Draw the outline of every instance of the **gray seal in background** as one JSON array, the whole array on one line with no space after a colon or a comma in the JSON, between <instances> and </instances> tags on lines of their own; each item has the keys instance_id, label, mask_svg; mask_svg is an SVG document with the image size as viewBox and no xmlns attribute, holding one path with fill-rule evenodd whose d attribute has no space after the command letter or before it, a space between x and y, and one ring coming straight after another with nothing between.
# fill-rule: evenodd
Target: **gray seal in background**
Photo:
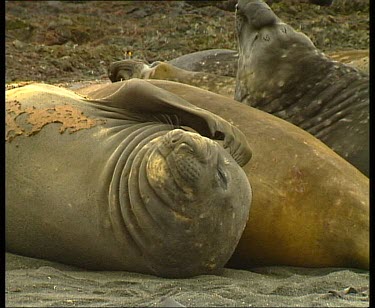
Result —
<instances>
[{"instance_id":1,"label":"gray seal in background","mask_svg":"<svg viewBox=\"0 0 375 308\"><path fill-rule=\"evenodd\" d=\"M250 106L263 110L290 122L302 128L321 140L336 152L355 166L366 175L369 176L369 79L368 75L356 69L330 59L317 49L307 36L281 21L265 2L257 0L239 0L236 15L236 25L239 49L239 59L235 95L235 99Z\"/></svg>"}]
</instances>

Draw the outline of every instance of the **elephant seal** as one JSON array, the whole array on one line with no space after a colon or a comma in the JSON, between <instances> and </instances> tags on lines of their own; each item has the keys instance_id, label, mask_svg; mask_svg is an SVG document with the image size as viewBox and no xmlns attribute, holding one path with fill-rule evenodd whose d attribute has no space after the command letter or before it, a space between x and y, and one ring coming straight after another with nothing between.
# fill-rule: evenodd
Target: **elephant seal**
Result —
<instances>
[{"instance_id":1,"label":"elephant seal","mask_svg":"<svg viewBox=\"0 0 375 308\"><path fill-rule=\"evenodd\" d=\"M219 117L189 103L181 98L146 81L134 79L120 84L110 84L87 99L66 89L44 84L33 84L7 91L6 96L6 192L6 251L31 257L41 258L95 270L124 270L168 277L186 277L217 272L224 266L234 251L247 222L251 200L251 187L241 167L249 161L251 152L244 135L235 127ZM223 145L206 137L222 140Z\"/></svg>"},{"instance_id":2,"label":"elephant seal","mask_svg":"<svg viewBox=\"0 0 375 308\"><path fill-rule=\"evenodd\" d=\"M239 59L235 95L235 99L250 106L258 108L290 122L309 132L322 141L368 176L369 172L369 76L359 70L331 60L318 50L307 36L297 31L280 20L265 2L257 0L239 0L236 13L236 26L239 49Z\"/></svg>"},{"instance_id":3,"label":"elephant seal","mask_svg":"<svg viewBox=\"0 0 375 308\"><path fill-rule=\"evenodd\" d=\"M228 266L244 269L266 265L281 265L311 267L355 267L369 269L369 179L354 167L313 136L300 128L279 118L217 94L191 86L174 82L150 79L148 82L181 98L199 107L218 115L234 125L244 133L252 150L252 160L243 167L252 187L253 195L248 223ZM90 92L100 91L100 85L95 85L91 88L83 88L77 91L90 97ZM120 86L121 82L117 82L112 85Z\"/></svg>"},{"instance_id":4,"label":"elephant seal","mask_svg":"<svg viewBox=\"0 0 375 308\"><path fill-rule=\"evenodd\" d=\"M108 77L113 82L131 79L131 78L152 79L159 79L179 82L198 87L232 98L234 98L234 94L236 85L236 80L238 57L238 52L233 50L221 49L211 49L188 54L166 62L156 61L149 65L142 61L130 59L113 62L108 66ZM351 50L349 51L338 51L327 53L327 56L331 59L356 68L368 74L369 72L369 50Z\"/></svg>"},{"instance_id":5,"label":"elephant seal","mask_svg":"<svg viewBox=\"0 0 375 308\"><path fill-rule=\"evenodd\" d=\"M166 80L184 83L217 93L232 98L234 97L235 83L235 79L231 77L202 72L197 72L181 69L169 63L157 61L150 65L148 65L141 61L137 60L122 60L120 61L112 62L108 68L108 77L113 82L132 79L130 78L153 79Z\"/></svg>"}]
</instances>

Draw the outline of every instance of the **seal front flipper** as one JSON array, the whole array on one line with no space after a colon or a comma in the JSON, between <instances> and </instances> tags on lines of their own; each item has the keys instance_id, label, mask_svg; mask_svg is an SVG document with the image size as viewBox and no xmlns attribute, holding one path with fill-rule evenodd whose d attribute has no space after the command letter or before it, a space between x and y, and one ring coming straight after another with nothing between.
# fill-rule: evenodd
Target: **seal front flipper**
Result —
<instances>
[{"instance_id":1,"label":"seal front flipper","mask_svg":"<svg viewBox=\"0 0 375 308\"><path fill-rule=\"evenodd\" d=\"M147 115L159 115L158 120L169 123L169 119L177 118L178 124L183 126L187 126L192 128L202 135L217 140L224 140L224 147L229 149L230 153L240 166L245 165L250 159L252 154L246 138L241 131L220 117L210 112L200 108L190 103L178 96L151 84L145 80L137 79L132 79L127 81L114 83L89 94L87 100L93 102L104 104L109 106L125 110L132 113Z\"/></svg>"}]
</instances>

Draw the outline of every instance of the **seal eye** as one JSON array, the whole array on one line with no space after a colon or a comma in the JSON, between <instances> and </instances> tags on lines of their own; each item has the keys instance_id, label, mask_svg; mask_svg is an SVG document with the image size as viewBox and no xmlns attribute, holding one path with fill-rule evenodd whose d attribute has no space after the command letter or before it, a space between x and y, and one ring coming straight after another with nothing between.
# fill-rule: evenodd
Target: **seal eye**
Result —
<instances>
[{"instance_id":1,"label":"seal eye","mask_svg":"<svg viewBox=\"0 0 375 308\"><path fill-rule=\"evenodd\" d=\"M227 189L227 186L228 182L226 173L220 168L218 168L217 173L218 180L219 184L222 188Z\"/></svg>"}]
</instances>

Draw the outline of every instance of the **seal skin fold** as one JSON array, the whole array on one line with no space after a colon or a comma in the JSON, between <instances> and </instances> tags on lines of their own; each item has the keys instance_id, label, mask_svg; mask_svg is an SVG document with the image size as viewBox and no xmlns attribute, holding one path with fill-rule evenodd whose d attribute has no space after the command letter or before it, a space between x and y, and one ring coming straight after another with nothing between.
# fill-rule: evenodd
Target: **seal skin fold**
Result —
<instances>
[{"instance_id":1,"label":"seal skin fold","mask_svg":"<svg viewBox=\"0 0 375 308\"><path fill-rule=\"evenodd\" d=\"M369 79L367 74L347 65L331 60L318 50L307 36L281 21L263 1L255 0L239 0L236 12L236 26L239 50L239 57L235 95L236 100L270 113L296 125L307 131L325 143L337 153L355 166L368 177L369 173Z\"/></svg>"},{"instance_id":2,"label":"seal skin fold","mask_svg":"<svg viewBox=\"0 0 375 308\"><path fill-rule=\"evenodd\" d=\"M124 270L168 277L184 277L215 272L223 267L232 255L247 222L252 197L250 184L244 172L234 158L241 164L246 164L252 155L246 143L241 146L241 132L224 120L173 96L166 91L140 80L132 80L117 88L109 87L105 93L98 93L88 100L67 90L49 85L31 85L7 91L7 102L19 102L7 111L7 115L17 132L6 144L6 249L11 252L32 257L43 258L95 270ZM223 140L227 150L220 144L189 129ZM72 131L58 131L65 122L72 126ZM28 133L35 118L40 119L33 133ZM190 121L198 119L196 126L187 127ZM89 126L81 124L81 118L84 122L91 121ZM81 125L76 127L72 124L75 120Z\"/></svg>"}]
</instances>

